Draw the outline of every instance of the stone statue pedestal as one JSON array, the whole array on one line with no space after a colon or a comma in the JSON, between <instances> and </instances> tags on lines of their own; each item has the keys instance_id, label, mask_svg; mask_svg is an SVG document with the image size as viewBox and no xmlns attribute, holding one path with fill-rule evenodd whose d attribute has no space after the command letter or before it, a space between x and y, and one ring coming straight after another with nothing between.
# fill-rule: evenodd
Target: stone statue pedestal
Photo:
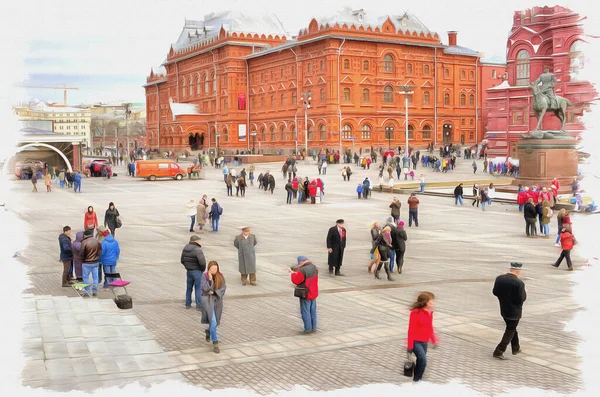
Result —
<instances>
[{"instance_id":1,"label":"stone statue pedestal","mask_svg":"<svg viewBox=\"0 0 600 397\"><path fill-rule=\"evenodd\" d=\"M576 148L576 141L569 139L524 139L518 142L517 147L516 156L519 160L519 176L513 180L512 185L522 184L524 186L540 185L549 188L553 179L558 178L560 185L559 194L571 193L571 185L578 172L578 154Z\"/></svg>"}]
</instances>

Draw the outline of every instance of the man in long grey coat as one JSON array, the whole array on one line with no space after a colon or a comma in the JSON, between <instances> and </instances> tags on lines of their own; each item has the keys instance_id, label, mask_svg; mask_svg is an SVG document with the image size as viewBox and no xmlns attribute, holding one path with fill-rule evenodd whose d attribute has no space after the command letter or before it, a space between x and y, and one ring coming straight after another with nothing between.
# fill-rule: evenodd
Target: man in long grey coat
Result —
<instances>
[{"instance_id":1,"label":"man in long grey coat","mask_svg":"<svg viewBox=\"0 0 600 397\"><path fill-rule=\"evenodd\" d=\"M241 234L234 239L234 246L238 249L239 269L241 276L242 285L248 285L248 275L249 277L249 282L252 286L256 286L256 265L255 246L257 242L255 235L250 234L250 230L248 227L244 227Z\"/></svg>"}]
</instances>

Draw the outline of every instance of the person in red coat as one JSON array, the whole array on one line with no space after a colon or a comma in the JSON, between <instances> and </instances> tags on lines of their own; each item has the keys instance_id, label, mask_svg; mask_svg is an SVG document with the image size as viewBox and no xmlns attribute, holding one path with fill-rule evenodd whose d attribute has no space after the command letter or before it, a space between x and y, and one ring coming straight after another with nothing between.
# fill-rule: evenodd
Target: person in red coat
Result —
<instances>
[{"instance_id":1,"label":"person in red coat","mask_svg":"<svg viewBox=\"0 0 600 397\"><path fill-rule=\"evenodd\" d=\"M98 221L97 216L92 206L89 206L84 216L84 230L86 229L90 229L95 230L98 226Z\"/></svg>"},{"instance_id":2,"label":"person in red coat","mask_svg":"<svg viewBox=\"0 0 600 397\"><path fill-rule=\"evenodd\" d=\"M524 206L528 199L529 189L530 188L526 187L522 191L517 194L517 202L519 206L519 212L522 212Z\"/></svg>"},{"instance_id":3,"label":"person in red coat","mask_svg":"<svg viewBox=\"0 0 600 397\"><path fill-rule=\"evenodd\" d=\"M299 256L297 259L298 266L290 268L291 280L296 286L295 296L299 297L301 315L304 325L304 329L303 333L312 333L316 331L317 325L316 299L318 296L318 270L314 264L305 256Z\"/></svg>"},{"instance_id":4,"label":"person in red coat","mask_svg":"<svg viewBox=\"0 0 600 397\"><path fill-rule=\"evenodd\" d=\"M297 198L298 186L299 181L298 177L294 177L292 181L293 197L295 199Z\"/></svg>"},{"instance_id":5,"label":"person in red coat","mask_svg":"<svg viewBox=\"0 0 600 397\"><path fill-rule=\"evenodd\" d=\"M410 313L408 331L408 335L407 354L414 353L417 358L413 378L414 383L420 381L424 373L426 366L426 357L428 342L431 341L436 347L437 343L437 338L433 329L433 311L432 311L435 295L430 292L423 292L418 295L417 301L413 304L413 309Z\"/></svg>"},{"instance_id":6,"label":"person in red coat","mask_svg":"<svg viewBox=\"0 0 600 397\"><path fill-rule=\"evenodd\" d=\"M562 250L560 255L556 262L552 265L557 268L562 262L562 260L566 258L568 269L569 271L573 271L573 267L572 262L570 257L570 253L574 246L576 242L575 237L571 234L570 229L565 223L564 216L563 219L563 224L565 225L562 230L560 237L560 242Z\"/></svg>"},{"instance_id":7,"label":"person in red coat","mask_svg":"<svg viewBox=\"0 0 600 397\"><path fill-rule=\"evenodd\" d=\"M560 188L560 184L558 180L556 179L558 178L554 178L552 181L552 185L556 186L556 187L557 192Z\"/></svg>"},{"instance_id":8,"label":"person in red coat","mask_svg":"<svg viewBox=\"0 0 600 397\"><path fill-rule=\"evenodd\" d=\"M309 183L308 191L311 202L311 204L315 204L316 200L317 187L317 183L316 180L312 180L310 184Z\"/></svg>"}]
</instances>

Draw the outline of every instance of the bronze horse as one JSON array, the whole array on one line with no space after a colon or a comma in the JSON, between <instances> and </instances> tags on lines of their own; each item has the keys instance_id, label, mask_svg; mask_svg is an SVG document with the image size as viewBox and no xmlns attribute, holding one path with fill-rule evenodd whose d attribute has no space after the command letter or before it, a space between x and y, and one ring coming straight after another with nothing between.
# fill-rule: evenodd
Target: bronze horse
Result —
<instances>
[{"instance_id":1,"label":"bronze horse","mask_svg":"<svg viewBox=\"0 0 600 397\"><path fill-rule=\"evenodd\" d=\"M541 128L542 120L547 111L552 111L560 121L562 126L560 131L565 131L565 127L567 107L573 105L568 99L556 95L557 107L551 106L549 98L540 91L540 88L532 83L530 86L533 92L533 109L538 122L534 130L537 131Z\"/></svg>"}]
</instances>

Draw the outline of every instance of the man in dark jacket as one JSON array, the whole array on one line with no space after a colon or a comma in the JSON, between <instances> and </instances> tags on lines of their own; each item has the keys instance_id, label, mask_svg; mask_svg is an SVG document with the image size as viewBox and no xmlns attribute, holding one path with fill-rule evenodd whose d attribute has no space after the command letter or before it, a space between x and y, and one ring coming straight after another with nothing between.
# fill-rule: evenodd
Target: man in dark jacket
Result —
<instances>
[{"instance_id":1,"label":"man in dark jacket","mask_svg":"<svg viewBox=\"0 0 600 397\"><path fill-rule=\"evenodd\" d=\"M301 313L304 325L304 329L303 333L312 333L316 331L317 325L316 298L318 297L318 270L315 265L310 262L306 256L300 256L297 258L298 266L290 268L291 280L297 287L294 295L299 297Z\"/></svg>"},{"instance_id":2,"label":"man in dark jacket","mask_svg":"<svg viewBox=\"0 0 600 397\"><path fill-rule=\"evenodd\" d=\"M71 229L68 225L63 228L63 233L58 236L60 251L60 260L63 264L62 281L62 287L70 287L72 283L70 280L71 276L71 267L73 258L73 254L71 237Z\"/></svg>"},{"instance_id":3,"label":"man in dark jacket","mask_svg":"<svg viewBox=\"0 0 600 397\"><path fill-rule=\"evenodd\" d=\"M93 283L93 289L92 287L93 296L96 296L99 282L98 273L99 260L102 252L102 247L96 238L93 237L93 229L87 229L84 233L84 237L81 246L81 255L83 259L82 268L83 282L89 284L89 277L91 272ZM90 287L89 286L85 288L89 292Z\"/></svg>"},{"instance_id":4,"label":"man in dark jacket","mask_svg":"<svg viewBox=\"0 0 600 397\"><path fill-rule=\"evenodd\" d=\"M524 216L526 223L526 235L532 237L537 235L536 224L537 215L537 211L533 202L533 198L529 198L523 209Z\"/></svg>"},{"instance_id":5,"label":"man in dark jacket","mask_svg":"<svg viewBox=\"0 0 600 397\"><path fill-rule=\"evenodd\" d=\"M404 261L404 257L406 246L407 235L404 227L405 225L403 221L398 222L398 226L392 229L392 245L395 252L395 256L397 269L398 273L401 274Z\"/></svg>"},{"instance_id":6,"label":"man in dark jacket","mask_svg":"<svg viewBox=\"0 0 600 397\"><path fill-rule=\"evenodd\" d=\"M493 357L503 360L506 359L503 354L506 350L509 343L511 344L512 354L515 355L521 352L518 336L517 326L522 315L522 306L527 297L527 293L525 287L524 282L518 278L523 264L512 262L508 273L497 277L493 289L493 294L498 298L500 306L500 311L506 325L505 331L501 341L497 346L493 353Z\"/></svg>"},{"instance_id":7,"label":"man in dark jacket","mask_svg":"<svg viewBox=\"0 0 600 397\"><path fill-rule=\"evenodd\" d=\"M411 194L407 202L409 206L409 227L411 227L414 219L415 226L418 227L418 210L419 200L416 195L415 193L411 193Z\"/></svg>"},{"instance_id":8,"label":"man in dark jacket","mask_svg":"<svg viewBox=\"0 0 600 397\"><path fill-rule=\"evenodd\" d=\"M186 295L185 305L186 309L191 309L191 298L192 290L194 288L196 305L196 309L200 311L200 300L202 288L202 284L204 280L203 272L206 270L206 260L200 245L200 237L196 235L191 236L188 244L184 248L181 255L181 264L185 267L187 272Z\"/></svg>"},{"instance_id":9,"label":"man in dark jacket","mask_svg":"<svg viewBox=\"0 0 600 397\"><path fill-rule=\"evenodd\" d=\"M292 184L289 180L285 187L287 198L286 204L291 204L294 191L293 188Z\"/></svg>"},{"instance_id":10,"label":"man in dark jacket","mask_svg":"<svg viewBox=\"0 0 600 397\"><path fill-rule=\"evenodd\" d=\"M343 276L340 272L340 268L342 265L344 250L346 246L346 230L344 227L344 219L338 219L335 226L331 227L328 232L326 242L328 253L328 259L329 275L333 274L335 268L335 276Z\"/></svg>"},{"instance_id":11,"label":"man in dark jacket","mask_svg":"<svg viewBox=\"0 0 600 397\"><path fill-rule=\"evenodd\" d=\"M400 215L401 204L397 197L394 197L392 202L389 206L390 209L391 207L391 215L396 223L399 221Z\"/></svg>"},{"instance_id":12,"label":"man in dark jacket","mask_svg":"<svg viewBox=\"0 0 600 397\"><path fill-rule=\"evenodd\" d=\"M460 204L462 207L463 203L463 183L461 183L454 189L455 205Z\"/></svg>"}]
</instances>

